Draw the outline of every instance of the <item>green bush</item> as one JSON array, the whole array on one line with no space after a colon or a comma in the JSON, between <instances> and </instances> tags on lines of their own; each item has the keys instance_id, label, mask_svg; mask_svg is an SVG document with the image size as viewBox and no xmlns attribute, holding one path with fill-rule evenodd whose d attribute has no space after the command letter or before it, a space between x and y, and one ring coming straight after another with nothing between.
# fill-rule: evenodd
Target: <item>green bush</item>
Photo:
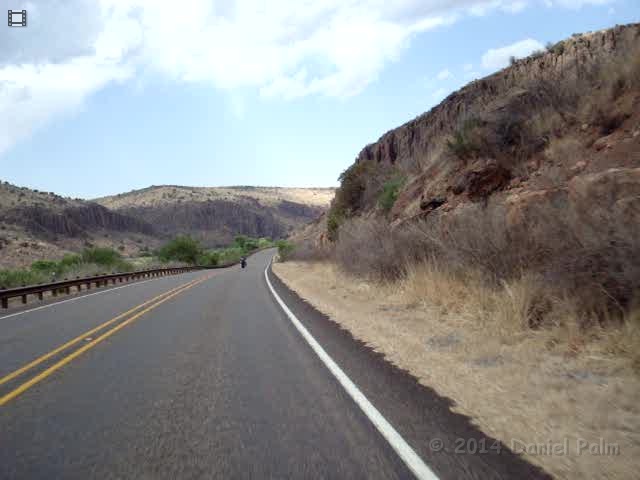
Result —
<instances>
[{"instance_id":1,"label":"green bush","mask_svg":"<svg viewBox=\"0 0 640 480\"><path fill-rule=\"evenodd\" d=\"M239 235L235 237L234 242L235 246L244 249L245 247L246 242L248 241L248 237L244 235Z\"/></svg>"},{"instance_id":2,"label":"green bush","mask_svg":"<svg viewBox=\"0 0 640 480\"><path fill-rule=\"evenodd\" d=\"M238 247L230 247L218 250L220 264L226 264L236 262L240 260L240 259L245 253L243 249Z\"/></svg>"},{"instance_id":3,"label":"green bush","mask_svg":"<svg viewBox=\"0 0 640 480\"><path fill-rule=\"evenodd\" d=\"M277 241L278 252L281 260L286 260L293 252L295 248L293 244L285 240Z\"/></svg>"},{"instance_id":4,"label":"green bush","mask_svg":"<svg viewBox=\"0 0 640 480\"><path fill-rule=\"evenodd\" d=\"M270 247L274 245L273 241L268 238L265 238L263 237L258 240L258 248L265 248Z\"/></svg>"},{"instance_id":5,"label":"green bush","mask_svg":"<svg viewBox=\"0 0 640 480\"><path fill-rule=\"evenodd\" d=\"M93 263L104 266L114 266L123 260L120 253L113 249L100 247L95 247L91 248L87 248L82 252L81 256L83 263Z\"/></svg>"},{"instance_id":6,"label":"green bush","mask_svg":"<svg viewBox=\"0 0 640 480\"><path fill-rule=\"evenodd\" d=\"M327 229L328 237L330 241L336 241L338 236L338 232L341 224L344 222L345 218L344 212L333 209L329 211L327 219Z\"/></svg>"},{"instance_id":7,"label":"green bush","mask_svg":"<svg viewBox=\"0 0 640 480\"><path fill-rule=\"evenodd\" d=\"M158 252L158 257L164 261L177 261L192 264L196 264L202 252L202 248L198 241L188 236L180 236L165 244Z\"/></svg>"},{"instance_id":8,"label":"green bush","mask_svg":"<svg viewBox=\"0 0 640 480\"><path fill-rule=\"evenodd\" d=\"M259 243L257 239L249 238L245 241L244 248L245 252L250 252L259 248Z\"/></svg>"},{"instance_id":9,"label":"green bush","mask_svg":"<svg viewBox=\"0 0 640 480\"><path fill-rule=\"evenodd\" d=\"M387 181L383 186L383 189L380 195L378 202L380 206L385 212L389 212L395 203L397 199L399 193L401 189L405 182L405 178L401 176L397 176Z\"/></svg>"},{"instance_id":10,"label":"green bush","mask_svg":"<svg viewBox=\"0 0 640 480\"><path fill-rule=\"evenodd\" d=\"M0 270L0 288L10 288L41 283L49 281L49 276L44 273L30 270Z\"/></svg>"},{"instance_id":11,"label":"green bush","mask_svg":"<svg viewBox=\"0 0 640 480\"><path fill-rule=\"evenodd\" d=\"M67 254L63 256L63 257L60 261L60 265L65 268L80 265L83 261L82 257L78 255L71 254Z\"/></svg>"},{"instance_id":12,"label":"green bush","mask_svg":"<svg viewBox=\"0 0 640 480\"><path fill-rule=\"evenodd\" d=\"M52 273L58 271L61 267L60 263L54 261L42 260L34 261L31 266L31 270L35 272L46 273Z\"/></svg>"},{"instance_id":13,"label":"green bush","mask_svg":"<svg viewBox=\"0 0 640 480\"><path fill-rule=\"evenodd\" d=\"M220 261L220 253L216 251L210 251L202 253L199 258L197 263L201 266L217 266Z\"/></svg>"}]
</instances>

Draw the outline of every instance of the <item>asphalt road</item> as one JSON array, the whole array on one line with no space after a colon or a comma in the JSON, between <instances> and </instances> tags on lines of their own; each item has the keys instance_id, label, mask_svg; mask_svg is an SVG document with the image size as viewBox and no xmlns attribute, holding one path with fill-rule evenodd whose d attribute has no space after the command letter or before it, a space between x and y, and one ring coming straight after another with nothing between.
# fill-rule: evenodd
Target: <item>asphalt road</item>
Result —
<instances>
[{"instance_id":1,"label":"asphalt road","mask_svg":"<svg viewBox=\"0 0 640 480\"><path fill-rule=\"evenodd\" d=\"M169 479L186 478L346 478L414 478L410 470L311 349L274 300L266 284L263 272L274 251L262 251L251 258L247 269L233 268L163 277L17 315L0 317L0 479L104 478ZM444 436L445 444L457 435L485 439L465 418L449 412L448 403L375 355L305 304L272 276L274 287L338 363L440 478L544 478L545 474L504 449L499 455L466 455L451 451L431 452L427 446L434 435ZM73 339L78 340L64 348L58 348Z\"/></svg>"}]
</instances>

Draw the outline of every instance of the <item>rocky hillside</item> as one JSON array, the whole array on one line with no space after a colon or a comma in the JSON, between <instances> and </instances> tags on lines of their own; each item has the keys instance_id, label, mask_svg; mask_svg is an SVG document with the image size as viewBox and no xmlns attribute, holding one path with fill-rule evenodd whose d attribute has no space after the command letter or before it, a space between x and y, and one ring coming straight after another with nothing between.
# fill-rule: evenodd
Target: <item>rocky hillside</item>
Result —
<instances>
[{"instance_id":1,"label":"rocky hillside","mask_svg":"<svg viewBox=\"0 0 640 480\"><path fill-rule=\"evenodd\" d=\"M341 174L341 183L327 217L325 232L317 233L316 243L333 246L346 269L384 278L398 278L403 265L430 258L458 274L480 272L496 286L510 279L536 278L536 289L549 289L545 301L531 303L527 315L532 325L551 318L552 297L575 298L574 304L588 319L597 310L600 320L606 316L603 312L626 313L640 293L640 75L640 23L575 36L531 55L488 77L473 82L448 97L429 112L388 133L361 151L354 164Z\"/></svg>"},{"instance_id":2,"label":"rocky hillside","mask_svg":"<svg viewBox=\"0 0 640 480\"><path fill-rule=\"evenodd\" d=\"M24 266L37 259L57 258L66 253L79 250L85 246L95 245L116 247L125 254L138 252L142 248L152 248L158 244L157 232L148 222L115 212L96 203L77 199L62 197L52 192L42 192L12 185L3 181L0 185L0 268L8 268Z\"/></svg>"},{"instance_id":3,"label":"rocky hillside","mask_svg":"<svg viewBox=\"0 0 640 480\"><path fill-rule=\"evenodd\" d=\"M469 204L499 203L505 208L507 220L513 224L524 220L533 207L545 202L550 208L571 210L573 214L596 209L621 216L619 221L629 221L638 213L640 188L640 24L635 24L574 36L514 63L509 67L490 76L473 82L453 93L431 111L384 135L361 151L353 165L342 174L342 182L329 216L329 237L346 217L361 215L382 215L395 225L432 215L459 212ZM390 202L380 201L385 194Z\"/></svg>"},{"instance_id":4,"label":"rocky hillside","mask_svg":"<svg viewBox=\"0 0 640 480\"><path fill-rule=\"evenodd\" d=\"M150 222L162 235L191 234L210 246L226 244L238 233L257 237L281 238L285 236L295 227L315 219L325 211L333 197L334 189L316 189L238 186L234 187L191 187L167 185L157 186L94 200L102 205L130 217Z\"/></svg>"},{"instance_id":5,"label":"rocky hillside","mask_svg":"<svg viewBox=\"0 0 640 480\"><path fill-rule=\"evenodd\" d=\"M113 247L127 255L135 255L157 247L168 238L184 233L196 236L209 246L225 244L238 234L262 237L280 238L286 235L291 229L317 217L325 211L333 195L333 189L292 189L241 187L220 188L154 187L91 201L62 197L51 192L42 192L1 182L0 187L0 268L22 267L37 259L53 259L91 245Z\"/></svg>"}]
</instances>

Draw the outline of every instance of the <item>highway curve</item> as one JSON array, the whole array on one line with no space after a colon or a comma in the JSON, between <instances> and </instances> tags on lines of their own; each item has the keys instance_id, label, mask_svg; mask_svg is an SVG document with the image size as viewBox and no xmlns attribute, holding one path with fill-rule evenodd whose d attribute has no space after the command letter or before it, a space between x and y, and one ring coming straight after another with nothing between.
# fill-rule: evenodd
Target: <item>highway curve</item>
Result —
<instances>
[{"instance_id":1,"label":"highway curve","mask_svg":"<svg viewBox=\"0 0 640 480\"><path fill-rule=\"evenodd\" d=\"M16 314L10 311L0 317L0 479L107 478L168 479L189 478L307 478L414 478L410 469L319 358L273 298L263 272L274 252L270 250L251 256L247 270L236 267L159 278ZM296 297L270 273L271 282L284 301L330 355L431 470L435 478L546 478L545 474L502 447L498 453L455 452L453 448L456 438L493 441L472 427L466 418L449 412L450 403L389 364ZM429 447L433 438L443 439L444 449L435 452Z\"/></svg>"}]
</instances>

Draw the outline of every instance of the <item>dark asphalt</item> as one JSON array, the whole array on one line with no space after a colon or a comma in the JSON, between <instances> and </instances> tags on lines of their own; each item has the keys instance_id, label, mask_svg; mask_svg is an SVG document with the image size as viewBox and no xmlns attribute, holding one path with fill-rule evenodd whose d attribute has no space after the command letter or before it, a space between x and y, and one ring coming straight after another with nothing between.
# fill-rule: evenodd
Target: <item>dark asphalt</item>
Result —
<instances>
[{"instance_id":1,"label":"dark asphalt","mask_svg":"<svg viewBox=\"0 0 640 480\"><path fill-rule=\"evenodd\" d=\"M262 251L250 259L246 271L238 267L212 272L214 276L155 308L0 408L0 479L102 478L170 479L181 478L346 478L412 478L411 473L316 356L274 302L264 282L263 271L274 251ZM444 436L447 442L459 434L483 438L464 417L449 413L448 402L384 361L295 296L271 276L281 296L342 368L441 478L541 478L545 475L508 451L497 455L457 455L451 452L433 453L425 447L434 435ZM203 276L198 272L159 279L0 320L0 377L85 331L165 291ZM13 382L0 386L0 397L17 385Z\"/></svg>"}]
</instances>

